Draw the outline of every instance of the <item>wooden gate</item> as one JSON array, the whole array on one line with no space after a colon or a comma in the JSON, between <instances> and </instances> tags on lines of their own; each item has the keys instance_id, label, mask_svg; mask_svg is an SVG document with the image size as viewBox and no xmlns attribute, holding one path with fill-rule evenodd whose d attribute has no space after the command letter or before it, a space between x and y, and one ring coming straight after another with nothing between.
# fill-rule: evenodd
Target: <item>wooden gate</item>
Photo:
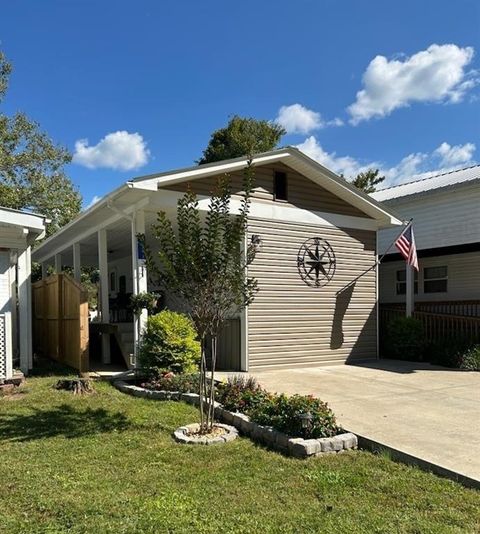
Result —
<instances>
[{"instance_id":1,"label":"wooden gate","mask_svg":"<svg viewBox=\"0 0 480 534\"><path fill-rule=\"evenodd\" d=\"M77 369L81 373L88 372L89 358L88 348L89 340L88 317L88 305L87 294L83 287L69 276L65 274L55 274L32 285L33 341L33 351Z\"/></svg>"}]
</instances>

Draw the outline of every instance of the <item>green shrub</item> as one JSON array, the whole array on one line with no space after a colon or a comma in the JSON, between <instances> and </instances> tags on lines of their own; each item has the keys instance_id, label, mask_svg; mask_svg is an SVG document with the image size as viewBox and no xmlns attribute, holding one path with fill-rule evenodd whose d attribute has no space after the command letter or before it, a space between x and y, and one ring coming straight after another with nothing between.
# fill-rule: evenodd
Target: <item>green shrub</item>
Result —
<instances>
[{"instance_id":1,"label":"green shrub","mask_svg":"<svg viewBox=\"0 0 480 534\"><path fill-rule=\"evenodd\" d=\"M459 368L461 363L462 355L469 348L470 344L464 340L458 339L447 338L441 341L432 342L425 345L424 354L424 359L433 364L451 368Z\"/></svg>"},{"instance_id":2,"label":"green shrub","mask_svg":"<svg viewBox=\"0 0 480 534\"><path fill-rule=\"evenodd\" d=\"M161 391L177 391L183 393L198 393L200 385L200 377L199 373L174 375L174 373L168 373L155 377L141 385L147 389Z\"/></svg>"},{"instance_id":3,"label":"green shrub","mask_svg":"<svg viewBox=\"0 0 480 534\"><path fill-rule=\"evenodd\" d=\"M298 437L302 436L315 438L328 437L338 434L339 430L333 413L326 403L312 396L293 395L289 396L269 393L258 384L254 378L240 375L231 377L225 382L217 385L216 398L227 410L234 412L238 411L251 417L251 420L259 424L272 427L291 436ZM311 419L308 428L303 428L301 415L311 414Z\"/></svg>"},{"instance_id":4,"label":"green shrub","mask_svg":"<svg viewBox=\"0 0 480 534\"><path fill-rule=\"evenodd\" d=\"M460 368L463 369L473 371L480 371L480 345L476 344L468 349L462 354L460 364Z\"/></svg>"},{"instance_id":5,"label":"green shrub","mask_svg":"<svg viewBox=\"0 0 480 534\"><path fill-rule=\"evenodd\" d=\"M403 360L420 361L423 359L424 341L424 336L423 327L420 321L411 317L400 317L391 321L387 326L387 337L385 341L385 351L387 356L393 358Z\"/></svg>"},{"instance_id":6,"label":"green shrub","mask_svg":"<svg viewBox=\"0 0 480 534\"><path fill-rule=\"evenodd\" d=\"M284 394L279 395L275 394L267 397L250 411L249 415L254 422L263 425L271 426L280 431L292 436L303 436L309 438L315 438L330 437L338 434L340 429L337 425L335 417L328 405L319 399L312 396L308 396L298 395L288 396ZM303 428L301 415L304 415L308 413L312 416L308 428Z\"/></svg>"},{"instance_id":7,"label":"green shrub","mask_svg":"<svg viewBox=\"0 0 480 534\"><path fill-rule=\"evenodd\" d=\"M139 362L142 369L150 376L160 376L162 372L169 371L176 373L191 373L196 371L200 359L201 351L194 325L186 315L167 310L164 310L158 314L149 317L139 350Z\"/></svg>"},{"instance_id":8,"label":"green shrub","mask_svg":"<svg viewBox=\"0 0 480 534\"><path fill-rule=\"evenodd\" d=\"M269 394L259 385L254 377L246 377L241 375L237 375L228 378L227 382L221 383L217 385L216 394L216 400L222 404L224 408L230 411L238 411L247 414L260 403L262 403Z\"/></svg>"}]
</instances>

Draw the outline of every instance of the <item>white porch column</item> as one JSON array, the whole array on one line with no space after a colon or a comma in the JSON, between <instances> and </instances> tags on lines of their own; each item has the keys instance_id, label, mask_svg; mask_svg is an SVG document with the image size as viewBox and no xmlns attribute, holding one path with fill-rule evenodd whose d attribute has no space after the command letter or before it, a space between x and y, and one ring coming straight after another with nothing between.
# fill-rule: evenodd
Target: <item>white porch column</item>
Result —
<instances>
[{"instance_id":1,"label":"white porch column","mask_svg":"<svg viewBox=\"0 0 480 534\"><path fill-rule=\"evenodd\" d=\"M48 265L46 262L42 262L41 265L41 275L42 279L46 279L48 275Z\"/></svg>"},{"instance_id":2,"label":"white porch column","mask_svg":"<svg viewBox=\"0 0 480 534\"><path fill-rule=\"evenodd\" d=\"M61 253L57 253L54 258L55 264L55 273L60 274L62 271L62 257Z\"/></svg>"},{"instance_id":3,"label":"white porch column","mask_svg":"<svg viewBox=\"0 0 480 534\"><path fill-rule=\"evenodd\" d=\"M133 284L133 294L136 295L143 292L147 292L148 288L147 281L147 271L145 263L144 255L141 249L137 235L140 234L145 234L145 214L143 210L137 210L133 216L132 221L132 262ZM145 327L148 317L148 313L145 308L140 315L134 317L134 346L135 368L137 364L138 345L141 337L142 332Z\"/></svg>"},{"instance_id":4,"label":"white porch column","mask_svg":"<svg viewBox=\"0 0 480 534\"><path fill-rule=\"evenodd\" d=\"M20 252L18 256L18 290L19 312L19 331L20 365L22 372L27 373L31 369L33 364L32 347L32 331L31 308L31 267L30 246L28 248Z\"/></svg>"},{"instance_id":5,"label":"white porch column","mask_svg":"<svg viewBox=\"0 0 480 534\"><path fill-rule=\"evenodd\" d=\"M415 275L413 266L406 264L406 316L410 318L413 314L414 308L414 279Z\"/></svg>"},{"instance_id":6,"label":"white porch column","mask_svg":"<svg viewBox=\"0 0 480 534\"><path fill-rule=\"evenodd\" d=\"M74 243L73 246L73 260L74 278L76 281L80 283L81 279L81 264L80 247L80 243Z\"/></svg>"},{"instance_id":7,"label":"white porch column","mask_svg":"<svg viewBox=\"0 0 480 534\"><path fill-rule=\"evenodd\" d=\"M105 228L98 231L98 250L100 279L100 301L101 323L110 323L109 310L109 285L108 262L107 239L107 232ZM110 334L104 333L102 335L102 363L109 364L111 360L110 355Z\"/></svg>"}]
</instances>

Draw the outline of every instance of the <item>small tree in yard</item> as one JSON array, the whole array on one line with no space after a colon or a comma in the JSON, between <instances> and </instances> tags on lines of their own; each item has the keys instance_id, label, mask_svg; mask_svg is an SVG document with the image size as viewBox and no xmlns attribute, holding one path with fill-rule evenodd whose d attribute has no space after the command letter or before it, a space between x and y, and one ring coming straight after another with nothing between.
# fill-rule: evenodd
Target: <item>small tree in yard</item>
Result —
<instances>
[{"instance_id":1,"label":"small tree in yard","mask_svg":"<svg viewBox=\"0 0 480 534\"><path fill-rule=\"evenodd\" d=\"M245 241L249 208L254 175L251 159L244 172L243 192L239 213L235 215L230 214L231 189L228 175L220 179L211 197L209 208L205 217L201 217L196 195L190 189L177 203L177 232L164 212L158 213L158 220L152 229L159 251L154 257L150 248L145 245L148 268L162 287L178 300L179 304L191 317L196 327L201 344L200 379L200 426L202 434L209 432L213 426L214 404L214 377L217 353L217 338L221 327L229 315L244 308L252 302L257 288L256 280L246 276L246 267L255 257L255 244L247 244L246 251L242 245ZM211 344L211 377L208 381L206 352L209 339Z\"/></svg>"}]
</instances>

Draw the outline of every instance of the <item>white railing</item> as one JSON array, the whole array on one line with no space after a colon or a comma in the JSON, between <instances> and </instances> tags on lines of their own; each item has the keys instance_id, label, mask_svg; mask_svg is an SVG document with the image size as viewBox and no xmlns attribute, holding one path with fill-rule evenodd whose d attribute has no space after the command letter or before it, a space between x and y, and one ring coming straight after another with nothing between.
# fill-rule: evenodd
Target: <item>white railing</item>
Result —
<instances>
[{"instance_id":1,"label":"white railing","mask_svg":"<svg viewBox=\"0 0 480 534\"><path fill-rule=\"evenodd\" d=\"M7 376L7 323L5 314L0 314L0 383L5 380L6 380Z\"/></svg>"}]
</instances>

